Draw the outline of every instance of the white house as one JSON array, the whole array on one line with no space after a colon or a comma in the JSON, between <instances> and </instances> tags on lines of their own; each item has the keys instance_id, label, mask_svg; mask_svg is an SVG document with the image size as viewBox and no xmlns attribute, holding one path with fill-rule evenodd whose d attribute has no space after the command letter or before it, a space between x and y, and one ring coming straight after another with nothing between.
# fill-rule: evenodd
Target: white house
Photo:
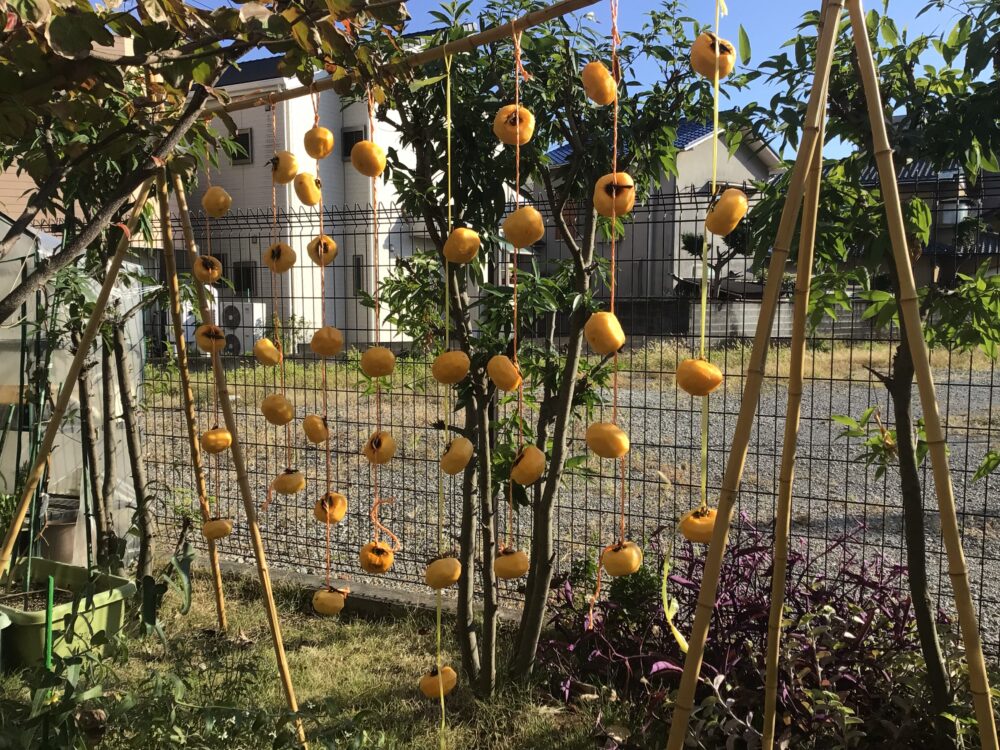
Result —
<instances>
[{"instance_id":1,"label":"white house","mask_svg":"<svg viewBox=\"0 0 1000 750\"><path fill-rule=\"evenodd\" d=\"M292 184L275 186L275 203L279 216L293 215L291 222L282 221L276 236L272 237L272 186L270 161L276 151L287 150L296 155L300 171L315 172L315 161L304 151L303 136L314 124L313 99L301 97L268 105L231 113L237 129L236 137L246 154L231 158L220 155L221 164L208 175L202 174L191 204L199 208L201 196L209 184L223 186L234 200L230 216L211 222L211 253L220 259L234 288L219 286L220 321L238 340L230 350L246 352L271 321L274 279L283 283L279 304L280 319L302 325L301 344L321 322L321 270L308 259L307 243L320 233L319 209L305 206L296 197ZM335 151L318 164L325 209L323 231L338 243L338 257L326 269L327 323L341 328L349 344L364 346L374 337L374 312L359 303L359 292L371 293L375 284L370 216L373 199L371 180L355 171L350 162L351 147L358 141L370 137L385 149L400 147L395 131L376 120L374 135L368 132L367 106L356 102L346 104L334 91L321 92L317 106L320 124L335 133ZM419 225L399 226L393 185L380 177L376 185L380 210L378 256L380 278L401 258L429 241ZM224 73L218 85L231 96L274 93L301 86L297 79L283 77L276 69L280 56L244 62ZM265 249L277 239L290 243L299 258L292 271L275 278L261 261ZM389 341L399 338L383 317L381 339ZM199 221L199 245L206 253L209 239ZM217 119L215 126L223 133L226 127Z\"/></svg>"},{"instance_id":2,"label":"white house","mask_svg":"<svg viewBox=\"0 0 1000 750\"><path fill-rule=\"evenodd\" d=\"M660 298L673 292L680 279L700 279L701 264L699 259L684 251L682 244L685 234L704 235L703 222L711 197L713 126L684 121L678 127L674 145L679 149L676 159L676 176L666 177L646 205L637 207L625 224L625 236L618 245L618 292L623 299L641 299ZM781 158L766 144L748 139L730 156L721 129L714 137L719 140L718 184L746 187L757 181L765 181L781 168ZM550 226L545 239L545 255L562 254L561 242L555 229ZM548 153L554 166L566 162L571 148L564 146ZM745 272L747 264L743 258L730 264L727 271L739 274ZM599 253L608 256L607 243L601 243ZM721 247L721 238L715 238L716 245Z\"/></svg>"}]
</instances>

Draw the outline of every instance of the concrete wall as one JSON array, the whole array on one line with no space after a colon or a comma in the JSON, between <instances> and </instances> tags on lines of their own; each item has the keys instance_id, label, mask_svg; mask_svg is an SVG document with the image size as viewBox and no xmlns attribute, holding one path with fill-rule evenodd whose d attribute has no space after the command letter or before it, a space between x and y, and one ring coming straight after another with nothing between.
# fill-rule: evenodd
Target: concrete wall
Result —
<instances>
[{"instance_id":1,"label":"concrete wall","mask_svg":"<svg viewBox=\"0 0 1000 750\"><path fill-rule=\"evenodd\" d=\"M760 301L743 301L739 302L709 302L707 334L713 344L729 339L752 339L759 319L761 305ZM858 303L851 312L839 310L836 322L827 318L820 323L817 333L827 338L864 339L871 338L873 330L869 322L860 319L866 305ZM788 299L779 301L770 333L772 339L791 339L793 302ZM694 339L699 333L701 303L691 301L688 316L688 336Z\"/></svg>"},{"instance_id":2,"label":"concrete wall","mask_svg":"<svg viewBox=\"0 0 1000 750\"><path fill-rule=\"evenodd\" d=\"M712 139L708 138L679 154L677 159L678 175L670 189L689 196L683 204L679 204L671 222L665 228L664 243L675 260L673 273L684 279L698 279L701 275L701 261L683 250L682 243L684 234L704 234L703 224L709 201L709 190L712 174ZM729 156L725 143L719 138L718 183L738 185L768 178L768 168L748 146L742 144L733 155ZM736 259L723 271L744 275L750 263L744 259ZM710 251L713 255L725 246L720 238L710 237L712 244ZM692 191L697 198L696 202L691 200Z\"/></svg>"}]
</instances>

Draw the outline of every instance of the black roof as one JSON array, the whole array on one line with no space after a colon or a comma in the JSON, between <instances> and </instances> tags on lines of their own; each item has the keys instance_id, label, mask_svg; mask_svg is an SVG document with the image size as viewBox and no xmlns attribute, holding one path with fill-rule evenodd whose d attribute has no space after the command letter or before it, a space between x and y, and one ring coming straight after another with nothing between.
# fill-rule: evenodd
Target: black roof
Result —
<instances>
[{"instance_id":1,"label":"black roof","mask_svg":"<svg viewBox=\"0 0 1000 750\"><path fill-rule=\"evenodd\" d=\"M929 255L956 256L993 256L1000 255L1000 234L986 231L979 234L973 246L957 247L948 243L933 242L923 249L923 253Z\"/></svg>"},{"instance_id":2,"label":"black roof","mask_svg":"<svg viewBox=\"0 0 1000 750\"><path fill-rule=\"evenodd\" d=\"M217 86L221 87L285 77L278 70L278 62L282 59L280 55L266 58L247 60L238 63L238 68L234 65L227 68L220 78Z\"/></svg>"},{"instance_id":3,"label":"black roof","mask_svg":"<svg viewBox=\"0 0 1000 750\"><path fill-rule=\"evenodd\" d=\"M897 182L901 184L955 179L961 172L957 163L953 164L949 169L941 170L933 166L930 162L920 159L915 159L909 162L903 163L896 162ZM874 186L880 182L877 167L874 163L870 163L862 169L860 176L861 185ZM828 174L836 162L827 162L824 166L824 175Z\"/></svg>"}]
</instances>

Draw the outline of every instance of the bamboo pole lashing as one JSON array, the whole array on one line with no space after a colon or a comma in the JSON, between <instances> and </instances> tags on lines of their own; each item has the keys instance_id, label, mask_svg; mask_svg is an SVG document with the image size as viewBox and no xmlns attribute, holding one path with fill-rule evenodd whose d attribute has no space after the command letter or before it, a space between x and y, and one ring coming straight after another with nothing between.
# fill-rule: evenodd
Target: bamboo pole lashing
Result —
<instances>
[{"instance_id":1,"label":"bamboo pole lashing","mask_svg":"<svg viewBox=\"0 0 1000 750\"><path fill-rule=\"evenodd\" d=\"M861 0L848 0L847 5L850 17L861 80L867 103L883 202L885 209L900 297L897 302L913 358L939 512L942 535L948 559L949 572L969 671L969 680L982 748L986 750L998 750L998 738L990 688L976 613L968 578L968 569L959 528L944 431L942 426L927 344L924 337L917 292L907 240L892 151L887 131L879 83Z\"/></svg>"},{"instance_id":2,"label":"bamboo pole lashing","mask_svg":"<svg viewBox=\"0 0 1000 750\"><path fill-rule=\"evenodd\" d=\"M84 361L102 323L108 301L130 243L130 237L137 227L154 178L149 178L138 189L133 207L106 271L105 278L94 304L89 320L82 334L53 408L33 465L29 473L0 549L0 575L6 570L11 560L18 535L27 513L31 499L42 478L46 464L80 375Z\"/></svg>"},{"instance_id":3,"label":"bamboo pole lashing","mask_svg":"<svg viewBox=\"0 0 1000 750\"><path fill-rule=\"evenodd\" d=\"M771 256L742 399L720 493L715 525L705 562L696 611L667 743L668 750L681 750L685 741L717 590L721 568L737 492L741 481L764 374L764 365L784 269L803 198L804 184L818 138L824 87L815 83L808 101L800 148L789 179L788 190ZM814 81L826 81L832 64L836 35L844 0L829 0L823 9Z\"/></svg>"},{"instance_id":4,"label":"bamboo pole lashing","mask_svg":"<svg viewBox=\"0 0 1000 750\"><path fill-rule=\"evenodd\" d=\"M198 430L181 311L179 288L170 213L168 187L165 175L157 175L157 193L163 251L163 263L169 300L170 315L175 339L176 359L180 376L184 412L196 489L203 522L208 522L212 516L208 498L208 492ZM227 631L227 617L223 584L216 540L207 540L209 562L215 597L217 616L220 631Z\"/></svg>"},{"instance_id":5,"label":"bamboo pole lashing","mask_svg":"<svg viewBox=\"0 0 1000 750\"><path fill-rule=\"evenodd\" d=\"M218 354L213 354L211 358L213 374L218 399L226 426L232 437L230 452L244 509L248 531L250 535L260 584L280 678L289 710L296 715L298 711L298 704L285 651L260 529L258 524L253 492L250 485L236 421L228 389L226 374ZM179 174L173 174L173 186L189 259L193 265L197 257L197 249L183 182ZM209 306L203 284L196 287L203 323L214 323L214 316ZM301 746L307 747L304 726L300 718L296 718L296 732Z\"/></svg>"},{"instance_id":6,"label":"bamboo pole lashing","mask_svg":"<svg viewBox=\"0 0 1000 750\"><path fill-rule=\"evenodd\" d=\"M777 702L777 682L785 593L794 478L803 391L803 369L809 296L811 288L820 190L822 178L825 116L821 116L818 134L811 167L807 177L800 229L792 319L792 328L785 422L780 464L774 538L774 551L767 648L765 660L765 702L764 706L762 750L773 750ZM824 106L827 98L828 82L824 82Z\"/></svg>"},{"instance_id":7,"label":"bamboo pole lashing","mask_svg":"<svg viewBox=\"0 0 1000 750\"><path fill-rule=\"evenodd\" d=\"M445 58L470 51L480 46L510 38L515 31L522 31L594 4L599 0L562 0L549 6L525 14L505 24L407 56L393 66L401 68L417 68ZM209 115L222 112L230 113L302 97L332 89L336 83L331 77L307 85L278 92L263 91L232 99L227 103L214 104L205 108L204 112Z\"/></svg>"}]
</instances>

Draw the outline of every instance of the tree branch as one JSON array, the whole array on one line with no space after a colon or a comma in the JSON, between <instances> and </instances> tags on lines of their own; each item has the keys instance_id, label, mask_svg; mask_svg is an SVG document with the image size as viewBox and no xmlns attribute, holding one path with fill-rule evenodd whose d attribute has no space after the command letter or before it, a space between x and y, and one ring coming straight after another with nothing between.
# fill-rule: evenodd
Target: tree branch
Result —
<instances>
[{"instance_id":1,"label":"tree branch","mask_svg":"<svg viewBox=\"0 0 1000 750\"><path fill-rule=\"evenodd\" d=\"M55 169L31 197L22 213L9 229L0 243L0 260L3 259L42 209L47 205L58 189L63 178L68 172L87 161L120 136L133 129L133 125L129 124L113 131L105 136L82 154Z\"/></svg>"},{"instance_id":2,"label":"tree branch","mask_svg":"<svg viewBox=\"0 0 1000 750\"><path fill-rule=\"evenodd\" d=\"M575 237L573 237L563 215L563 211L568 201L568 193L565 192L557 198L549 169L540 167L538 171L540 172L556 226L559 233L569 249L578 274L585 272L580 247Z\"/></svg>"},{"instance_id":3,"label":"tree branch","mask_svg":"<svg viewBox=\"0 0 1000 750\"><path fill-rule=\"evenodd\" d=\"M0 301L0 322L7 321L34 291L42 286L54 275L77 259L102 233L139 185L152 177L184 136L200 119L202 109L208 97L208 90L204 86L196 85L181 116L170 131L149 156L149 166L135 171L125 179L109 200L68 244L52 256L40 262L21 284L16 287ZM222 72L217 70L215 78Z\"/></svg>"}]
</instances>

